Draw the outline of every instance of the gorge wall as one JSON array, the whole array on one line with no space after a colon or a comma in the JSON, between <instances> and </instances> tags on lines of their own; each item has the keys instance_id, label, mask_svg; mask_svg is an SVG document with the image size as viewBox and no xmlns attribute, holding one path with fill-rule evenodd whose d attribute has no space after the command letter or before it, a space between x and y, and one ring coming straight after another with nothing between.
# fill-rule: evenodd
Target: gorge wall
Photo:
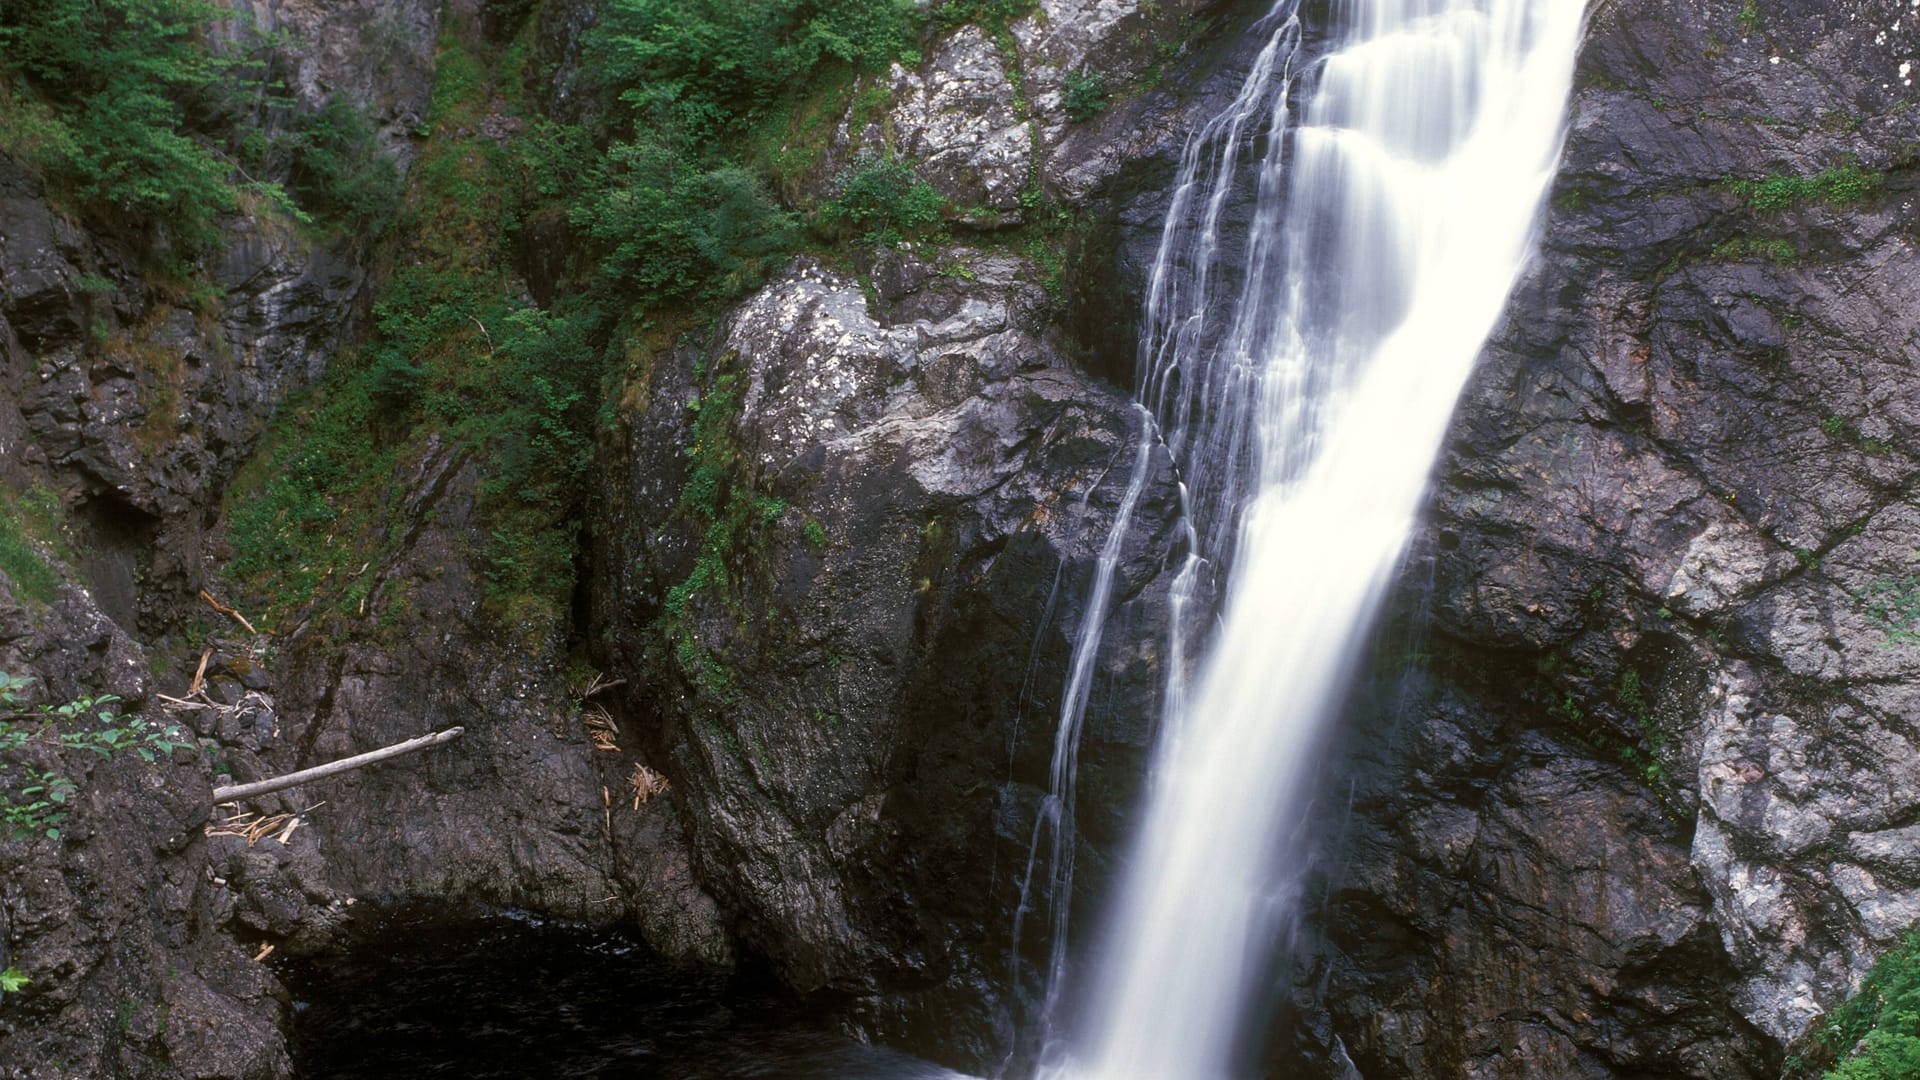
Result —
<instances>
[{"instance_id":1,"label":"gorge wall","mask_svg":"<svg viewBox=\"0 0 1920 1080\"><path fill-rule=\"evenodd\" d=\"M861 1032L974 1071L1024 1060L1045 940L1012 940L1026 864L1070 650L1140 425L1129 404L1133 312L1183 138L1235 85L1255 6L1047 0L1007 21L934 26L916 64L865 75L837 104L781 198L808 206L866 153L897 152L947 201L946 235L898 245L847 245L793 260L712 317L638 336L604 390L575 595L551 606L495 603L488 456L444 433L401 444L382 480L381 543L340 601L288 610L255 637L195 594L268 604L231 577L233 488L295 434L281 407L367 329L394 252L316 242L267 213L234 218L197 294L151 282L133 245L63 213L31 170L0 158L0 480L52 587L0 570L0 670L37 675L36 702L111 691L134 713L195 725L200 744L155 769L125 757L91 768L61 839L0 836L0 959L34 980L0 1002L0 1075L288 1076L276 982L252 954L326 948L354 899L408 897L634 925L663 954L698 965L762 958ZM1788 1043L1920 914L1913 738L1916 352L1913 63L1920 26L1894 3L1708 4L1685 0L1595 3L1543 247L1470 389L1327 806L1326 883L1273 1053L1277 1070L1390 1077L1775 1076ZM308 106L343 91L365 102L390 150L417 167L448 137L488 154L540 116L579 116L595 94L579 63L594 4L547 2L529 12L530 88L434 124L434 63L453 34L483 51L520 32L503 6L260 5L255 16L296 35L281 63ZM1157 456L1122 558L1081 760L1079 926L1091 926L1107 864L1124 838L1151 733L1179 477ZM426 758L259 802L306 817L287 843L205 835L215 764L244 781L456 724L468 735ZM586 241L557 217L519 223L511 274L543 303L579 285L553 250ZM208 649L207 709L164 712ZM665 776L669 796L634 801L636 765ZM586 706L603 707L617 751L595 750ZM583 665L620 685L588 689Z\"/></svg>"},{"instance_id":2,"label":"gorge wall","mask_svg":"<svg viewBox=\"0 0 1920 1080\"><path fill-rule=\"evenodd\" d=\"M1325 1003L1341 1041L1366 1076L1774 1076L1785 1046L1838 1000L1915 919L1913 869L1902 854L1915 811L1911 636L1916 240L1911 15L1886 4L1721 5L1621 3L1595 5L1539 262L1521 285L1464 401L1406 588L1419 674L1393 700L1408 713L1360 736L1350 838L1326 901ZM1409 665L1392 655L1383 685Z\"/></svg>"}]
</instances>

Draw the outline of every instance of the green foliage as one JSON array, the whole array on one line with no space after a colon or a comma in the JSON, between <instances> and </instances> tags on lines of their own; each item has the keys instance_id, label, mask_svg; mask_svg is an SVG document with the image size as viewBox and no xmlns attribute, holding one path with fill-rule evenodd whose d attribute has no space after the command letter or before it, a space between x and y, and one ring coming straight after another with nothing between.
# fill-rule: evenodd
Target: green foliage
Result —
<instances>
[{"instance_id":1,"label":"green foliage","mask_svg":"<svg viewBox=\"0 0 1920 1080\"><path fill-rule=\"evenodd\" d=\"M237 208L241 187L230 180L230 167L213 146L225 81L245 67L244 62L214 55L203 42L213 24L233 17L226 10L202 0L16 0L0 9L0 66L31 89L34 105L20 114L28 131L10 134L6 141L68 186L91 210L147 224L185 255L205 250L218 239L218 217Z\"/></svg>"},{"instance_id":2,"label":"green foliage","mask_svg":"<svg viewBox=\"0 0 1920 1080\"><path fill-rule=\"evenodd\" d=\"M0 993L19 993L32 981L15 966L10 966L0 972Z\"/></svg>"},{"instance_id":3,"label":"green foliage","mask_svg":"<svg viewBox=\"0 0 1920 1080\"><path fill-rule=\"evenodd\" d=\"M240 476L229 496L230 572L271 619L323 601L335 612L362 615L373 581L367 570L387 557L404 532L404 509L391 481L398 467L431 433L483 463L479 515L487 536L483 572L491 599L506 607L534 599L556 611L564 602L573 578L573 516L587 463L604 355L597 329L606 316L581 302L546 310L535 306L513 280L506 250L524 191L559 178L559 157L505 152L475 130L493 92L476 57L451 43L442 53L429 120L436 131L417 157L414 192L396 223L408 236L411 261L395 270L374 308L373 331L358 353L337 358L319 387L282 423L258 465ZM577 141L555 128L543 132L543 149L577 146Z\"/></svg>"},{"instance_id":4,"label":"green foliage","mask_svg":"<svg viewBox=\"0 0 1920 1080\"><path fill-rule=\"evenodd\" d=\"M1615 702L1633 720L1640 735L1641 748L1623 747L1621 756L1630 764L1639 764L1644 781L1657 789L1668 779L1666 764L1668 741L1665 733L1654 718L1638 672L1629 668L1620 674L1616 685Z\"/></svg>"},{"instance_id":5,"label":"green foliage","mask_svg":"<svg viewBox=\"0 0 1920 1080\"><path fill-rule=\"evenodd\" d=\"M1879 958L1854 996L1823 1018L1805 1041L1800 1052L1788 1058L1786 1076L1800 1078L1819 1075L1825 1080L1907 1080L1920 1074L1920 932L1909 932L1898 945Z\"/></svg>"},{"instance_id":6,"label":"green foliage","mask_svg":"<svg viewBox=\"0 0 1920 1080\"><path fill-rule=\"evenodd\" d=\"M381 409L376 400L377 371L358 365L353 357L338 358L320 387L292 413L293 423L248 468L229 493L228 538L234 554L226 570L248 586L266 623L307 604L323 585L359 577L351 571L371 554L363 545L376 531L378 503L363 493L392 472L394 451L374 435Z\"/></svg>"},{"instance_id":7,"label":"green foliage","mask_svg":"<svg viewBox=\"0 0 1920 1080\"><path fill-rule=\"evenodd\" d=\"M1877 192L1885 184L1885 174L1864 170L1855 163L1849 162L1811 176L1775 175L1755 180L1747 179L1730 181L1728 187L1735 194L1745 200L1750 209L1760 212L1772 212L1811 202L1818 202L1833 206L1844 206L1858 202Z\"/></svg>"},{"instance_id":8,"label":"green foliage","mask_svg":"<svg viewBox=\"0 0 1920 1080\"><path fill-rule=\"evenodd\" d=\"M868 244L895 244L904 239L926 237L936 234L945 209L945 201L933 187L918 177L907 162L879 157L862 157L834 181L834 195L820 205L821 221L851 231Z\"/></svg>"},{"instance_id":9,"label":"green foliage","mask_svg":"<svg viewBox=\"0 0 1920 1080\"><path fill-rule=\"evenodd\" d=\"M378 232L397 210L403 186L396 164L383 150L364 107L336 94L319 111L299 115L274 147L274 155L285 159L285 188L298 205L316 219L345 231L366 234Z\"/></svg>"},{"instance_id":10,"label":"green foliage","mask_svg":"<svg viewBox=\"0 0 1920 1080\"><path fill-rule=\"evenodd\" d=\"M57 840L78 784L56 771L23 764L18 758L29 746L88 751L106 760L128 750L150 763L180 747L194 745L189 735L172 726L121 716L112 707L119 699L111 694L80 698L60 704L25 708L24 695L32 679L0 671L0 829L17 839L35 835Z\"/></svg>"},{"instance_id":11,"label":"green foliage","mask_svg":"<svg viewBox=\"0 0 1920 1080\"><path fill-rule=\"evenodd\" d=\"M939 0L932 9L936 21L944 25L955 26L971 23L997 29L1003 27L1009 22L1031 12L1036 7L1036 0Z\"/></svg>"},{"instance_id":12,"label":"green foliage","mask_svg":"<svg viewBox=\"0 0 1920 1080\"><path fill-rule=\"evenodd\" d=\"M582 179L601 167L598 151L585 129L577 125L562 124L545 117L535 117L512 145L519 185L534 199L557 199L572 195Z\"/></svg>"},{"instance_id":13,"label":"green foliage","mask_svg":"<svg viewBox=\"0 0 1920 1080\"><path fill-rule=\"evenodd\" d=\"M876 68L908 50L918 30L911 0L675 0L610 0L589 40L589 60L633 112L636 128L648 127L700 142L737 130L740 124L808 80L824 64L837 61L863 68Z\"/></svg>"},{"instance_id":14,"label":"green foliage","mask_svg":"<svg viewBox=\"0 0 1920 1080\"><path fill-rule=\"evenodd\" d=\"M604 251L598 274L602 286L656 305L692 300L724 300L760 283L770 262L789 251L796 235L791 215L776 207L754 174L734 166L706 169L664 141L646 139L614 146L607 155L601 180L573 207L570 220Z\"/></svg>"},{"instance_id":15,"label":"green foliage","mask_svg":"<svg viewBox=\"0 0 1920 1080\"><path fill-rule=\"evenodd\" d=\"M1882 630L1888 644L1920 642L1920 576L1909 575L1898 578L1886 577L1873 580L1866 587L1863 598L1870 620Z\"/></svg>"},{"instance_id":16,"label":"green foliage","mask_svg":"<svg viewBox=\"0 0 1920 1080\"><path fill-rule=\"evenodd\" d=\"M1711 258L1717 261L1729 262L1753 259L1764 259L1785 266L1792 266L1798 259L1798 252L1791 241L1783 237L1757 237L1739 236L1720 243L1711 250Z\"/></svg>"},{"instance_id":17,"label":"green foliage","mask_svg":"<svg viewBox=\"0 0 1920 1080\"><path fill-rule=\"evenodd\" d=\"M1108 91L1104 73L1097 71L1090 72L1084 69L1078 69L1068 74L1064 82L1063 95L1063 106L1072 122L1081 122L1090 119L1105 109L1108 102Z\"/></svg>"},{"instance_id":18,"label":"green foliage","mask_svg":"<svg viewBox=\"0 0 1920 1080\"><path fill-rule=\"evenodd\" d=\"M477 134L490 111L519 103L526 31L498 57L478 54L444 35L429 119L393 225L403 262L382 285L369 338L278 424L264 456L233 485L229 499L230 568L253 607L284 615L302 607L362 614L372 580L407 528L393 480L437 436L482 468L480 519L490 603L532 597L563 606L571 585L586 468L613 372L631 341L659 342L757 284L802 243L801 216L822 146L848 111L878 116L888 100L884 86L857 93L858 72L906 60L927 20L909 0L609 0L586 45L586 77L621 103L588 127L532 118L505 143ZM704 594L731 597L734 576L786 504L755 489L729 431L740 393L730 376L704 377L679 511L702 539L692 568L664 596L666 631L692 650L682 666L699 685L721 686L726 670L691 637L689 609ZM390 191L362 113L330 104L263 156L284 162L293 197L323 220L389 202ZM848 171L813 218L828 236L879 244L938 234L945 203L902 162L867 158ZM538 307L510 267L519 229L575 241L541 267L559 278L537 286L560 300ZM989 0L945 9L1003 23L1032 3ZM819 547L825 531L800 521L803 538Z\"/></svg>"},{"instance_id":19,"label":"green foliage","mask_svg":"<svg viewBox=\"0 0 1920 1080\"><path fill-rule=\"evenodd\" d=\"M0 497L0 573L5 575L17 595L40 604L50 603L57 594L61 580L32 542L34 530L26 509L17 498Z\"/></svg>"},{"instance_id":20,"label":"green foliage","mask_svg":"<svg viewBox=\"0 0 1920 1080\"><path fill-rule=\"evenodd\" d=\"M1738 20L1744 31L1751 33L1759 29L1760 17L1756 0L1744 0L1738 16Z\"/></svg>"}]
</instances>

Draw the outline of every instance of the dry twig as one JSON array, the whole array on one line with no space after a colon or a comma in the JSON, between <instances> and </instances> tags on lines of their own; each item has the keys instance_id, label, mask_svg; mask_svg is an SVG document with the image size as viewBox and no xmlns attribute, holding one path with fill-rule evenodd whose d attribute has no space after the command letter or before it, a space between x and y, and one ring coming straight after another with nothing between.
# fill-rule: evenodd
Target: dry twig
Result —
<instances>
[{"instance_id":1,"label":"dry twig","mask_svg":"<svg viewBox=\"0 0 1920 1080\"><path fill-rule=\"evenodd\" d=\"M641 805L656 796L667 793L670 789L670 784L666 777L642 764L636 763L628 782L633 791L633 808L637 811Z\"/></svg>"},{"instance_id":2,"label":"dry twig","mask_svg":"<svg viewBox=\"0 0 1920 1080\"><path fill-rule=\"evenodd\" d=\"M214 796L217 802L250 797L305 784L442 744L460 736L465 731L461 725L445 730L277 777L245 784L214 788Z\"/></svg>"},{"instance_id":3,"label":"dry twig","mask_svg":"<svg viewBox=\"0 0 1920 1080\"><path fill-rule=\"evenodd\" d=\"M318 803L298 812L266 815L256 811L241 811L237 802L221 803L217 809L232 808L235 812L230 816L217 818L204 829L207 836L235 836L244 839L249 847L264 839L274 839L284 844L289 841L294 831L303 821L303 816L325 803Z\"/></svg>"},{"instance_id":4,"label":"dry twig","mask_svg":"<svg viewBox=\"0 0 1920 1080\"><path fill-rule=\"evenodd\" d=\"M590 704L582 710L582 723L588 737L597 751L620 752L617 740L618 733L617 727L610 713L602 705Z\"/></svg>"}]
</instances>

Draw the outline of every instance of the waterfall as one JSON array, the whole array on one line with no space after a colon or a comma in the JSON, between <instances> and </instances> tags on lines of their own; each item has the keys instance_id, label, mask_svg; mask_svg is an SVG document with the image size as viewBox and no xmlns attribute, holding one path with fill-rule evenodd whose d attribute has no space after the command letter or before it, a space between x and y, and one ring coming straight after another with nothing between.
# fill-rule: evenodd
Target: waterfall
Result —
<instances>
[{"instance_id":1,"label":"waterfall","mask_svg":"<svg viewBox=\"0 0 1920 1080\"><path fill-rule=\"evenodd\" d=\"M1267 42L1234 103L1189 140L1149 284L1140 365L1143 440L1159 437L1178 466L1188 500L1190 552L1174 583L1170 681L1140 834L1121 875L1117 904L1077 989L1082 1013L1072 1036L1051 1040L1040 1072L1047 1077L1205 1080L1234 1074L1246 1020L1305 871L1304 817L1326 727L1413 527L1456 399L1532 248L1535 216L1555 167L1583 12L1582 0L1334 0L1325 55L1296 73L1301 37L1295 0L1282 0L1258 26ZM1061 906L1058 837L1070 841L1071 780L1085 685L1106 596L1089 604L1062 713L1049 814L1055 815L1055 907ZM1190 686L1187 607L1217 567L1231 567ZM1245 235L1228 235L1230 194L1252 191ZM1131 498L1116 519L1110 551L1130 524ZM1056 969L1066 925L1056 916Z\"/></svg>"}]
</instances>

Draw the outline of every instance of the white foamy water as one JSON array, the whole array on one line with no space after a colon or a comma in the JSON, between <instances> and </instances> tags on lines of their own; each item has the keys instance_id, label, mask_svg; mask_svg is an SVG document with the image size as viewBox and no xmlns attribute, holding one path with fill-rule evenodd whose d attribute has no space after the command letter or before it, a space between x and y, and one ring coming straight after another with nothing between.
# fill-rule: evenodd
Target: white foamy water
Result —
<instances>
[{"instance_id":1,"label":"white foamy water","mask_svg":"<svg viewBox=\"0 0 1920 1080\"><path fill-rule=\"evenodd\" d=\"M1335 0L1330 53L1306 71L1298 124L1287 113L1300 37L1295 0L1283 0L1259 27L1267 42L1238 99L1189 143L1147 296L1141 399L1182 471L1194 551L1175 583L1170 684L1144 819L1120 883L1117 905L1090 966L1071 986L1081 1019L1048 1047L1040 1075L1075 1080L1203 1080L1234 1075L1250 1002L1270 978L1271 953L1305 869L1304 813L1328 723L1412 529L1457 396L1533 246L1536 213L1555 168L1583 13L1581 0ZM1085 696L1082 667L1098 644L1095 615L1083 631L1057 750L1072 755ZM1185 612L1220 565L1231 566L1219 618L1202 640L1189 641ZM1245 235L1229 235L1230 194L1256 193ZM1072 765L1056 756L1053 814L1071 806ZM1190 684L1185 673L1195 644L1207 650Z\"/></svg>"}]
</instances>

